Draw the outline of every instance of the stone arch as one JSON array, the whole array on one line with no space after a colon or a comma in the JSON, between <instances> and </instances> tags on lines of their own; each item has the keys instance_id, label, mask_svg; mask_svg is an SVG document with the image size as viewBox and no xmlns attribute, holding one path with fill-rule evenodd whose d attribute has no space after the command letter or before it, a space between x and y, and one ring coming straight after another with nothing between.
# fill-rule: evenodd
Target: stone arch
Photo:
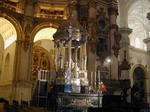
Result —
<instances>
[{"instance_id":1,"label":"stone arch","mask_svg":"<svg viewBox=\"0 0 150 112\"><path fill-rule=\"evenodd\" d=\"M33 42L35 36L37 32L44 28L53 27L51 28L56 28L56 29L60 26L58 25L60 24L56 23L44 22L46 23L42 23L38 25L32 30L31 35L31 41Z\"/></svg>"},{"instance_id":2,"label":"stone arch","mask_svg":"<svg viewBox=\"0 0 150 112\"><path fill-rule=\"evenodd\" d=\"M23 30L19 21L20 20L16 20L18 19L13 16L13 15L5 13L5 12L0 11L0 17L5 19L11 23L14 27L16 31L16 37L17 35L16 40L16 46L17 46L22 43L23 37ZM15 51L14 60L15 60L13 65L15 65L13 75L13 82L17 81L16 80L17 75L18 77L19 71L18 73L19 69L19 65L20 66L19 62L20 58L20 49L22 48L18 47L15 47Z\"/></svg>"},{"instance_id":3,"label":"stone arch","mask_svg":"<svg viewBox=\"0 0 150 112\"><path fill-rule=\"evenodd\" d=\"M20 40L24 39L23 38L23 30L20 24L17 19L12 16L2 12L0 12L0 17L1 17L7 20L12 23L12 24L15 28L17 33L17 41Z\"/></svg>"},{"instance_id":4,"label":"stone arch","mask_svg":"<svg viewBox=\"0 0 150 112\"><path fill-rule=\"evenodd\" d=\"M31 41L34 42L35 35L39 32L38 31L42 30L41 29L50 27L58 29L59 25L58 23L44 22L46 23L42 23L38 25L32 30L31 35ZM53 70L49 72L52 72L54 69L54 61L53 57L49 52L49 59L51 59L50 64L50 70ZM33 44L33 46L34 46L34 45ZM50 52L51 52L51 51L50 50Z\"/></svg>"},{"instance_id":5,"label":"stone arch","mask_svg":"<svg viewBox=\"0 0 150 112\"><path fill-rule=\"evenodd\" d=\"M134 66L131 71L132 75L133 75L134 71L137 67L139 67L143 69L145 73L145 76L144 76L147 80L149 78L148 73L148 72L145 67L141 64L138 64ZM133 76L132 76L132 77L133 77Z\"/></svg>"}]
</instances>

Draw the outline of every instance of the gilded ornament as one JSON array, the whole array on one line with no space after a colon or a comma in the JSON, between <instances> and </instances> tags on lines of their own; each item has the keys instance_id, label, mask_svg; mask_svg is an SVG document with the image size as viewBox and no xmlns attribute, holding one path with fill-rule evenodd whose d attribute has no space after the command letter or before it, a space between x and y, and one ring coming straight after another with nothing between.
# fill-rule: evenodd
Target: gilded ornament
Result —
<instances>
[{"instance_id":1,"label":"gilded ornament","mask_svg":"<svg viewBox=\"0 0 150 112\"><path fill-rule=\"evenodd\" d=\"M108 10L108 14L111 15L116 15L117 17L118 13L118 10L114 8L109 8Z\"/></svg>"}]
</instances>

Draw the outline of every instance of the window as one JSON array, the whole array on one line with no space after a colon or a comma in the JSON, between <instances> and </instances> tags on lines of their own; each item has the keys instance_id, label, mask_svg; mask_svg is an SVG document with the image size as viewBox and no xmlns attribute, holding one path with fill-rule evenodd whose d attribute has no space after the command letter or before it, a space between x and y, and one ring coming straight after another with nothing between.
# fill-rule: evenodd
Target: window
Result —
<instances>
[{"instance_id":1,"label":"window","mask_svg":"<svg viewBox=\"0 0 150 112\"><path fill-rule=\"evenodd\" d=\"M140 39L139 38L135 38L135 46L136 48L140 48L141 44L140 43Z\"/></svg>"}]
</instances>

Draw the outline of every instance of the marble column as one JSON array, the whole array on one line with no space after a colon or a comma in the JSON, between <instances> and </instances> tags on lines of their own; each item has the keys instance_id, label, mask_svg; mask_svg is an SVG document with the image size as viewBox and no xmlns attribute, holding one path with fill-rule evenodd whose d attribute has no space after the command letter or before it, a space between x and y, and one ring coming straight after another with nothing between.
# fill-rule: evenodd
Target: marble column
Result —
<instances>
[{"instance_id":1,"label":"marble column","mask_svg":"<svg viewBox=\"0 0 150 112\"><path fill-rule=\"evenodd\" d=\"M24 36L22 40L17 40L16 49L17 62L16 65L17 67L15 79L15 85L13 89L13 93L15 93L13 97L15 98L12 98L18 101L21 102L21 100L24 100L29 102L30 103L32 95L31 93L32 86L30 82L31 73L32 55L31 56L32 52L33 43L31 41L31 30L33 26L34 10L34 1L32 0L26 0L24 6L24 13L23 30Z\"/></svg>"}]
</instances>

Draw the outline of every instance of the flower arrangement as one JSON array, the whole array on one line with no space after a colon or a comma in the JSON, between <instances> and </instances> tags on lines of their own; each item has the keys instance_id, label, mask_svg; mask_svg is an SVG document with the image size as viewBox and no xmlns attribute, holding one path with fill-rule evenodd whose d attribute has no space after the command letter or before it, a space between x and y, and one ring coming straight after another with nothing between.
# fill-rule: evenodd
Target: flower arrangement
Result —
<instances>
[{"instance_id":1,"label":"flower arrangement","mask_svg":"<svg viewBox=\"0 0 150 112\"><path fill-rule=\"evenodd\" d=\"M103 93L101 92L106 92L106 84L101 81L98 83L98 92Z\"/></svg>"}]
</instances>

